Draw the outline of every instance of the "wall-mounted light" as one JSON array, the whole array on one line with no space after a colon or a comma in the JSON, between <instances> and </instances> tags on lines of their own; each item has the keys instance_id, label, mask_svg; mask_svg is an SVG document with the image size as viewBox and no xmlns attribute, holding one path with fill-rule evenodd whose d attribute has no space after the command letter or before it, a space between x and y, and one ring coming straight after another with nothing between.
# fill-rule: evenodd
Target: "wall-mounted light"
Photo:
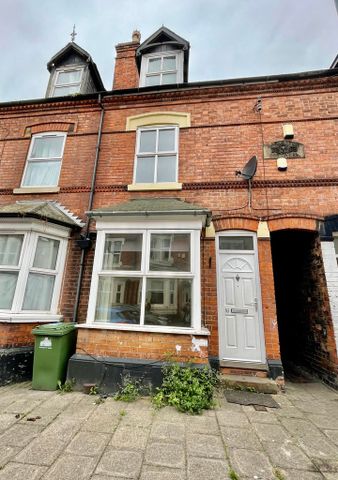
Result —
<instances>
[{"instance_id":1,"label":"wall-mounted light","mask_svg":"<svg viewBox=\"0 0 338 480\"><path fill-rule=\"evenodd\" d=\"M277 160L277 167L279 171L286 171L287 169L287 159L283 157L279 157Z\"/></svg>"}]
</instances>

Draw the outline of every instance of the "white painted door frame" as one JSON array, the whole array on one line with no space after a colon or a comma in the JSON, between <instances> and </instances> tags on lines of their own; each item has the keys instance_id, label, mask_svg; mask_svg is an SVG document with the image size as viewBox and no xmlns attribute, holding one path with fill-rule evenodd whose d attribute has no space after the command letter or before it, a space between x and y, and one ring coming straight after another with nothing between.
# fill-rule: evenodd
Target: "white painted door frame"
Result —
<instances>
[{"instance_id":1,"label":"white painted door frame","mask_svg":"<svg viewBox=\"0 0 338 480\"><path fill-rule=\"evenodd\" d=\"M262 305L260 281L257 242L257 237L255 233L243 230L230 230L226 231L218 232L215 239L216 243L217 284L218 323L219 339L219 355L220 361L227 361L245 365L246 363L265 364L266 362L266 356L264 330L262 310ZM225 310L225 306L222 300L224 296L222 291L221 270L221 258L222 252L233 256L250 255L253 257L253 262L255 277L255 283L257 303L258 338L260 351L260 358L255 360L242 358L224 358L222 354L225 339L222 336L221 322L224 322ZM219 245L220 237L230 237L232 236L252 237L253 241L253 250L220 250Z\"/></svg>"}]
</instances>

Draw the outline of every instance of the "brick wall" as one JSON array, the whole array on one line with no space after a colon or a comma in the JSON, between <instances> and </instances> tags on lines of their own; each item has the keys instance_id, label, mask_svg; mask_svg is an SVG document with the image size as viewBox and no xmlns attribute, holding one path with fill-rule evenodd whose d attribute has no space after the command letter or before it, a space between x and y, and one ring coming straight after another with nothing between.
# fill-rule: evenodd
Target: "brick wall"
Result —
<instances>
[{"instance_id":1,"label":"brick wall","mask_svg":"<svg viewBox=\"0 0 338 480\"><path fill-rule=\"evenodd\" d=\"M337 188L338 184L336 142L338 126L337 78L328 78L282 82L275 84L212 87L171 92L134 94L104 98L105 116L93 208L141 197L175 196L211 209L215 216L215 226L220 230L235 228L256 231L259 219L268 218L271 231L286 228L317 229L317 219L328 214L337 213ZM55 199L84 219L88 206L89 190L94 160L100 111L96 100L69 99L69 101L27 106L0 107L0 204L29 199ZM183 190L178 192L127 192L127 185L132 183L135 149L135 132L125 131L127 116L160 111L179 111L191 113L191 127L181 129L179 136L179 181L183 183ZM30 141L29 132L68 130L60 180L60 194L13 195L12 190L20 185ZM211 331L209 354L218 356L218 346L215 243L207 238L202 243L201 258L202 266L202 321ZM259 254L263 301L264 324L268 358L279 359L270 247L268 241L259 241ZM282 123L293 123L296 139L305 145L305 159L289 159L287 172L278 172L275 160L261 158L263 145L282 139ZM72 238L70 242L60 308L66 320L72 320L80 252ZM117 52L114 89L138 86L137 71L132 51L138 46L134 42L120 46ZM254 153L258 156L258 169L253 184L251 209L248 205L248 193L246 183L234 175ZM78 320L84 323L86 316L94 248L86 255L83 285ZM83 345L90 343L90 350L104 351L105 334L92 330L84 331L94 341L80 339ZM259 95L264 100L261 117L253 109ZM156 335L172 348L174 344L170 335ZM123 332L124 339L140 339L138 334ZM153 335L142 334L142 339ZM115 342L109 332L109 341Z\"/></svg>"}]
</instances>

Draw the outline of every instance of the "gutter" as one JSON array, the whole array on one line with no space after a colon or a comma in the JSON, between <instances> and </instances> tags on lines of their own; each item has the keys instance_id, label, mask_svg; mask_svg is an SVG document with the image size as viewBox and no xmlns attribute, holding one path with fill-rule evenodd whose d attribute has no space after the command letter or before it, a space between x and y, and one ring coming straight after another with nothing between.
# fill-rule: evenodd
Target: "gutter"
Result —
<instances>
[{"instance_id":1,"label":"gutter","mask_svg":"<svg viewBox=\"0 0 338 480\"><path fill-rule=\"evenodd\" d=\"M102 102L102 96L100 92L98 95L98 103L101 109L100 119L99 123L98 132L93 170L91 182L90 192L88 204L88 210L92 209L95 190L96 177L98 165L101 146L103 124L105 112ZM82 281L83 275L85 255L86 253L85 249L82 249L81 252L79 273L78 275L76 291L73 314L73 321L76 322L77 320ZM88 216L86 221L85 228L84 238L87 239L89 232L91 217Z\"/></svg>"},{"instance_id":2,"label":"gutter","mask_svg":"<svg viewBox=\"0 0 338 480\"><path fill-rule=\"evenodd\" d=\"M60 97L54 97L38 99L21 100L9 102L0 103L0 108L5 107L29 105L67 102L77 100L85 100L96 99L98 94L101 98L109 96L112 97L130 95L141 95L162 92L172 92L184 90L190 90L215 87L220 86L243 86L253 84L275 83L277 84L286 81L304 80L338 76L338 67L327 69L303 72L253 77L244 77L228 79L193 82L186 82L178 84L173 84L172 86L164 85L115 90L108 91L104 90L99 92L81 95L71 95Z\"/></svg>"}]
</instances>

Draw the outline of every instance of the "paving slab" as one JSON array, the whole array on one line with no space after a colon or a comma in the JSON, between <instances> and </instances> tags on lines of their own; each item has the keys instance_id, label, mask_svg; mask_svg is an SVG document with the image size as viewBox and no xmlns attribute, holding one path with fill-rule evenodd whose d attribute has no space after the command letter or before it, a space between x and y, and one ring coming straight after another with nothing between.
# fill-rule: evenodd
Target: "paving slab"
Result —
<instances>
[{"instance_id":1,"label":"paving slab","mask_svg":"<svg viewBox=\"0 0 338 480\"><path fill-rule=\"evenodd\" d=\"M219 436L199 434L187 434L187 454L190 456L194 456L208 458L214 458L225 459L226 458L224 444Z\"/></svg>"},{"instance_id":2,"label":"paving slab","mask_svg":"<svg viewBox=\"0 0 338 480\"><path fill-rule=\"evenodd\" d=\"M152 426L150 434L150 437L153 439L168 441L179 442L185 442L185 432L186 428L185 425L181 425L177 423L161 422L155 421Z\"/></svg>"},{"instance_id":3,"label":"paving slab","mask_svg":"<svg viewBox=\"0 0 338 480\"><path fill-rule=\"evenodd\" d=\"M102 456L95 471L96 474L105 475L114 475L118 477L137 479L140 473L142 462L142 454L134 451L120 450L110 447L108 447Z\"/></svg>"},{"instance_id":4,"label":"paving slab","mask_svg":"<svg viewBox=\"0 0 338 480\"><path fill-rule=\"evenodd\" d=\"M123 425L119 425L115 431L110 441L110 445L118 449L137 450L145 450L150 431L142 427L127 426Z\"/></svg>"},{"instance_id":5,"label":"paving slab","mask_svg":"<svg viewBox=\"0 0 338 480\"><path fill-rule=\"evenodd\" d=\"M278 469L279 471L283 476L285 480L324 480L324 478L322 474L321 473L317 473L306 471L288 469L286 470L282 469Z\"/></svg>"},{"instance_id":6,"label":"paving slab","mask_svg":"<svg viewBox=\"0 0 338 480\"><path fill-rule=\"evenodd\" d=\"M302 450L290 440L287 440L280 444L272 444L269 442L263 442L264 448L270 458L271 461L274 466L282 468L291 468L300 470L315 471L316 469L313 463L308 456L304 454Z\"/></svg>"},{"instance_id":7,"label":"paving slab","mask_svg":"<svg viewBox=\"0 0 338 480\"><path fill-rule=\"evenodd\" d=\"M280 425L273 424L257 423L253 423L253 427L258 436L261 441L267 441L281 443L287 439L291 435Z\"/></svg>"},{"instance_id":8,"label":"paving slab","mask_svg":"<svg viewBox=\"0 0 338 480\"><path fill-rule=\"evenodd\" d=\"M202 459L194 457L190 457L188 460L188 480L225 480L227 477L230 468L228 462L223 460L211 459Z\"/></svg>"},{"instance_id":9,"label":"paving slab","mask_svg":"<svg viewBox=\"0 0 338 480\"><path fill-rule=\"evenodd\" d=\"M194 433L214 434L217 435L219 434L219 429L218 424L215 418L210 417L206 416L187 416L186 420L186 424L187 432ZM219 413L221 412L217 412L216 415Z\"/></svg>"},{"instance_id":10,"label":"paving slab","mask_svg":"<svg viewBox=\"0 0 338 480\"><path fill-rule=\"evenodd\" d=\"M221 410L222 411L216 411L216 416L220 426L226 426L245 427L245 428L249 427L249 422L247 417L245 413L239 412L229 412Z\"/></svg>"},{"instance_id":11,"label":"paving slab","mask_svg":"<svg viewBox=\"0 0 338 480\"><path fill-rule=\"evenodd\" d=\"M334 444L338 446L338 431L336 430L323 430L323 432Z\"/></svg>"},{"instance_id":12,"label":"paving slab","mask_svg":"<svg viewBox=\"0 0 338 480\"><path fill-rule=\"evenodd\" d=\"M0 472L0 480L20 480L24 479L31 480L40 480L48 468L46 467L16 463L8 463Z\"/></svg>"},{"instance_id":13,"label":"paving slab","mask_svg":"<svg viewBox=\"0 0 338 480\"><path fill-rule=\"evenodd\" d=\"M220 427L221 433L224 442L227 447L239 448L243 448L255 450L261 450L262 446L257 436L252 429L229 427Z\"/></svg>"},{"instance_id":14,"label":"paving slab","mask_svg":"<svg viewBox=\"0 0 338 480\"><path fill-rule=\"evenodd\" d=\"M77 433L70 443L66 449L66 453L74 455L97 456L102 454L112 435L102 433L90 432L86 432L82 431Z\"/></svg>"},{"instance_id":15,"label":"paving slab","mask_svg":"<svg viewBox=\"0 0 338 480\"><path fill-rule=\"evenodd\" d=\"M333 459L338 460L338 449L336 445L329 441L323 434L319 436L306 435L299 438L297 443L302 449L310 458Z\"/></svg>"},{"instance_id":16,"label":"paving slab","mask_svg":"<svg viewBox=\"0 0 338 480\"><path fill-rule=\"evenodd\" d=\"M4 432L0 437L0 445L14 446L21 447L25 447L29 443L36 437L41 433L41 426L19 424L17 423Z\"/></svg>"},{"instance_id":17,"label":"paving slab","mask_svg":"<svg viewBox=\"0 0 338 480\"><path fill-rule=\"evenodd\" d=\"M229 449L229 457L231 465L234 471L240 476L246 476L250 478L255 478L255 476L261 480L270 480L274 478L272 465L267 458L265 452L259 451L250 450L242 449Z\"/></svg>"},{"instance_id":18,"label":"paving slab","mask_svg":"<svg viewBox=\"0 0 338 480\"><path fill-rule=\"evenodd\" d=\"M113 433L120 421L120 417L116 414L106 413L101 414L96 410L89 418L82 423L81 428L83 430L94 432L103 433Z\"/></svg>"},{"instance_id":19,"label":"paving slab","mask_svg":"<svg viewBox=\"0 0 338 480\"><path fill-rule=\"evenodd\" d=\"M185 464L185 453L184 449L181 444L170 443L164 442L155 441L151 441L147 446L145 454L145 463L147 464L160 466L167 467L180 468L184 468Z\"/></svg>"},{"instance_id":20,"label":"paving slab","mask_svg":"<svg viewBox=\"0 0 338 480\"><path fill-rule=\"evenodd\" d=\"M49 437L46 438L41 436L34 440L18 454L15 458L16 462L32 464L37 465L42 465L50 466L58 457L65 448L65 444L63 441Z\"/></svg>"},{"instance_id":21,"label":"paving slab","mask_svg":"<svg viewBox=\"0 0 338 480\"><path fill-rule=\"evenodd\" d=\"M186 475L185 470L179 470L170 468L157 467L145 465L142 469L140 480L186 480Z\"/></svg>"},{"instance_id":22,"label":"paving slab","mask_svg":"<svg viewBox=\"0 0 338 480\"><path fill-rule=\"evenodd\" d=\"M19 450L17 447L7 446L0 446L0 467L2 467L17 454Z\"/></svg>"},{"instance_id":23,"label":"paving slab","mask_svg":"<svg viewBox=\"0 0 338 480\"><path fill-rule=\"evenodd\" d=\"M90 457L70 455L65 454L58 458L54 465L51 467L43 478L43 480L86 480L90 479L90 477L97 463L97 459Z\"/></svg>"},{"instance_id":24,"label":"paving slab","mask_svg":"<svg viewBox=\"0 0 338 480\"><path fill-rule=\"evenodd\" d=\"M4 414L0 414L0 432L2 432L9 428L9 427L17 422L17 419L15 418L15 414L3 413Z\"/></svg>"}]
</instances>

